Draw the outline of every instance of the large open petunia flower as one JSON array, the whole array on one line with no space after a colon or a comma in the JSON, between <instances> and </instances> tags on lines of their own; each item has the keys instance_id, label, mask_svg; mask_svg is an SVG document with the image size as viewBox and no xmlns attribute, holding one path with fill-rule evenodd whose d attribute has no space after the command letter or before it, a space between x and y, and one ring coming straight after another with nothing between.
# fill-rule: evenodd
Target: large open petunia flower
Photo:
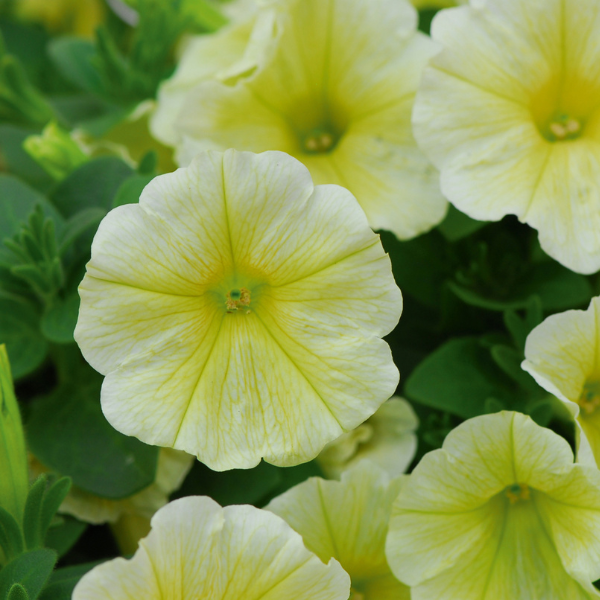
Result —
<instances>
[{"instance_id":1,"label":"large open petunia flower","mask_svg":"<svg viewBox=\"0 0 600 600\"><path fill-rule=\"evenodd\" d=\"M339 478L344 471L367 459L384 469L392 478L405 472L413 459L417 448L417 436L415 432L419 424L418 418L411 406L404 398L393 397L382 405L369 419L355 429L342 435L328 444L319 455L317 459L322 471L330 478Z\"/></svg>"},{"instance_id":2,"label":"large open petunia flower","mask_svg":"<svg viewBox=\"0 0 600 600\"><path fill-rule=\"evenodd\" d=\"M579 450L580 461L586 459L588 453L593 454L592 460L600 467L600 355L598 351L600 344L600 297L595 297L591 302L587 310L571 310L550 316L530 333L526 340L525 359L521 366L534 377L538 384L564 402L575 418L578 426L583 435L580 441Z\"/></svg>"},{"instance_id":3,"label":"large open petunia flower","mask_svg":"<svg viewBox=\"0 0 600 600\"><path fill-rule=\"evenodd\" d=\"M442 11L434 20L431 36L444 47L425 71L414 111L415 136L421 147L441 171L442 191L455 206L476 220L498 220L509 213L538 230L541 247L555 259L573 270L590 274L600 268L600 69L600 3L594 0L473 0L469 6Z\"/></svg>"},{"instance_id":4,"label":"large open petunia flower","mask_svg":"<svg viewBox=\"0 0 600 600\"><path fill-rule=\"evenodd\" d=\"M149 443L188 451L215 470L254 467L262 458L276 465L293 465L314 458L326 443L359 425L393 394L399 379L388 345L380 338L396 327L403 302L378 236L371 231L362 210L349 192L337 186L314 186L306 167L279 151L257 155L232 151L201 153L188 168L155 178L142 193L139 205L127 205L111 211L101 224L92 247L92 257L80 288L81 308L75 336L88 362L105 376L101 398L103 412L115 429Z\"/></svg>"},{"instance_id":5,"label":"large open petunia flower","mask_svg":"<svg viewBox=\"0 0 600 600\"><path fill-rule=\"evenodd\" d=\"M177 146L180 163L185 164L200 149L281 150L301 160L309 169L317 184L333 183L343 185L356 196L373 228L391 230L400 238L411 238L439 223L443 219L447 205L439 190L439 175L415 144L410 121L414 98L423 68L436 49L428 37L416 31L417 13L407 0L280 0L264 10L276 15L277 44L264 57L261 68L250 76L238 79L235 83L213 79L200 83L190 91L173 124L184 141Z\"/></svg>"},{"instance_id":6,"label":"large open petunia flower","mask_svg":"<svg viewBox=\"0 0 600 600\"><path fill-rule=\"evenodd\" d=\"M520 413L503 412L471 419L450 432L441 449L428 453L409 477L393 506L386 549L389 565L399 579L411 586L412 600L494 600L508 598L523 600L559 598L581 600L600 597L591 582L600 578L600 472L595 467L574 463L572 451L566 440Z\"/></svg>"},{"instance_id":7,"label":"large open petunia flower","mask_svg":"<svg viewBox=\"0 0 600 600\"><path fill-rule=\"evenodd\" d=\"M304 547L301 537L281 519L273 514L250 506L233 506L222 508L210 498L190 496L173 502L161 509L152 519L152 532L140 543L140 547L131 560L117 558L96 567L82 578L73 591L73 600L194 600L348 600L350 579L334 558L326 565Z\"/></svg>"},{"instance_id":8,"label":"large open petunia flower","mask_svg":"<svg viewBox=\"0 0 600 600\"><path fill-rule=\"evenodd\" d=\"M341 482L324 480L318 477L311 478L274 499L266 508L283 518L296 531L302 535L306 547L327 563L333 556L350 576L352 589L350 600L410 600L410 590L392 575L385 556L385 543L392 504L408 476L391 479L387 473L369 460L363 460L342 475Z\"/></svg>"}]
</instances>

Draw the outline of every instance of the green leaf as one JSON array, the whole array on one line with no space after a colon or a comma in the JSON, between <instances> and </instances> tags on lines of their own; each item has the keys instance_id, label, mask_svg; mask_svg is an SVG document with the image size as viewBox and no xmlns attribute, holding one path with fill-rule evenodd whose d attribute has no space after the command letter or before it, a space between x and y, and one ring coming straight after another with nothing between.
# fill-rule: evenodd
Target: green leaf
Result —
<instances>
[{"instance_id":1,"label":"green leaf","mask_svg":"<svg viewBox=\"0 0 600 600\"><path fill-rule=\"evenodd\" d=\"M0 110L0 116L7 120L27 123L34 125L44 125L56 116L51 107L39 91L30 81L20 61L14 56L6 54L0 54Z\"/></svg>"},{"instance_id":2,"label":"green leaf","mask_svg":"<svg viewBox=\"0 0 600 600\"><path fill-rule=\"evenodd\" d=\"M153 179L153 175L135 175L122 183L117 192L113 201L113 208L124 205L138 203L141 193L148 183Z\"/></svg>"},{"instance_id":3,"label":"green leaf","mask_svg":"<svg viewBox=\"0 0 600 600\"><path fill-rule=\"evenodd\" d=\"M141 175L145 175L156 176L156 173L158 161L158 153L154 150L150 150L143 155L139 162L137 172Z\"/></svg>"},{"instance_id":4,"label":"green leaf","mask_svg":"<svg viewBox=\"0 0 600 600\"><path fill-rule=\"evenodd\" d=\"M64 300L57 301L48 312L44 314L41 320L41 331L47 340L60 344L73 343L74 339L73 335L77 321L80 302L78 294L75 294Z\"/></svg>"},{"instance_id":5,"label":"green leaf","mask_svg":"<svg viewBox=\"0 0 600 600\"><path fill-rule=\"evenodd\" d=\"M0 505L0 547L4 552L5 557L9 560L16 557L22 553L25 547L25 543L20 525L14 517L4 508ZM0 552L0 557L2 556L2 552Z\"/></svg>"},{"instance_id":6,"label":"green leaf","mask_svg":"<svg viewBox=\"0 0 600 600\"><path fill-rule=\"evenodd\" d=\"M543 318L543 310L541 305L541 301L538 296L532 296L526 310L525 318L521 318L515 311L511 310L505 311L504 316L504 320L505 326L510 333L513 340L517 348L523 353L527 337L532 330L542 322Z\"/></svg>"},{"instance_id":7,"label":"green leaf","mask_svg":"<svg viewBox=\"0 0 600 600\"><path fill-rule=\"evenodd\" d=\"M62 123L72 127L82 128L88 122L105 117L110 114L122 114L122 110L96 96L92 96L85 92L78 95L71 95L64 97L52 97L51 102Z\"/></svg>"},{"instance_id":8,"label":"green leaf","mask_svg":"<svg viewBox=\"0 0 600 600\"><path fill-rule=\"evenodd\" d=\"M44 543L45 547L53 549L57 552L60 558L68 552L87 529L88 524L72 517L67 515L61 515L56 517L47 532Z\"/></svg>"},{"instance_id":9,"label":"green leaf","mask_svg":"<svg viewBox=\"0 0 600 600\"><path fill-rule=\"evenodd\" d=\"M62 232L64 221L59 213L45 197L37 191L13 176L0 174L0 241L12 236L19 232L23 224L27 223L29 217L36 205L40 206L44 215L55 221L56 230Z\"/></svg>"},{"instance_id":10,"label":"green leaf","mask_svg":"<svg viewBox=\"0 0 600 600\"><path fill-rule=\"evenodd\" d=\"M522 352L503 344L499 344L492 347L490 351L491 356L499 367L523 389L533 391L537 390L539 387L533 378L521 368L521 364L524 359Z\"/></svg>"},{"instance_id":11,"label":"green leaf","mask_svg":"<svg viewBox=\"0 0 600 600\"><path fill-rule=\"evenodd\" d=\"M0 22L0 33L5 45L6 52L16 56L22 63L31 81L38 87L46 83L55 83L48 80L48 62L45 55L45 49L48 42L48 33L36 23L30 21L2 18ZM6 6L7 2L0 2L0 6ZM54 76L53 72L50 77Z\"/></svg>"},{"instance_id":12,"label":"green leaf","mask_svg":"<svg viewBox=\"0 0 600 600\"><path fill-rule=\"evenodd\" d=\"M506 407L504 403L500 401L495 398L490 397L485 400L484 405L484 414L490 414L494 413L499 412L506 409Z\"/></svg>"},{"instance_id":13,"label":"green leaf","mask_svg":"<svg viewBox=\"0 0 600 600\"><path fill-rule=\"evenodd\" d=\"M404 294L408 293L426 306L438 310L439 306L441 291L444 280L450 275L448 246L443 238L438 232L434 231L405 242L401 242L391 233L381 230L380 235L384 249L389 253L396 282Z\"/></svg>"},{"instance_id":14,"label":"green leaf","mask_svg":"<svg viewBox=\"0 0 600 600\"><path fill-rule=\"evenodd\" d=\"M41 546L43 540L42 533L41 518L43 501L48 480L47 475L40 475L32 486L27 497L23 519L23 530L27 549L34 549Z\"/></svg>"},{"instance_id":15,"label":"green leaf","mask_svg":"<svg viewBox=\"0 0 600 600\"><path fill-rule=\"evenodd\" d=\"M315 460L295 466L284 468L279 468L281 478L282 482L267 495L269 496L261 498L260 506L266 505L270 500L311 477L325 477L316 460Z\"/></svg>"},{"instance_id":16,"label":"green leaf","mask_svg":"<svg viewBox=\"0 0 600 600\"><path fill-rule=\"evenodd\" d=\"M62 477L55 481L47 488L43 498L40 516L41 539L45 539L47 533L54 518L62 503L65 499L71 487L71 479L68 477Z\"/></svg>"},{"instance_id":17,"label":"green leaf","mask_svg":"<svg viewBox=\"0 0 600 600\"><path fill-rule=\"evenodd\" d=\"M11 587L7 596L7 600L28 600L30 599L29 595L23 586L19 583L15 583Z\"/></svg>"},{"instance_id":18,"label":"green leaf","mask_svg":"<svg viewBox=\"0 0 600 600\"><path fill-rule=\"evenodd\" d=\"M552 419L554 414L555 400L554 398L548 398L536 403L528 408L527 412L534 421L539 425L543 427L547 427Z\"/></svg>"},{"instance_id":19,"label":"green leaf","mask_svg":"<svg viewBox=\"0 0 600 600\"><path fill-rule=\"evenodd\" d=\"M56 552L49 549L37 549L22 554L8 563L0 572L0 598L5 598L14 584L18 583L24 587L28 594L31 600L35 600L39 595L45 584L50 577L57 558Z\"/></svg>"},{"instance_id":20,"label":"green leaf","mask_svg":"<svg viewBox=\"0 0 600 600\"><path fill-rule=\"evenodd\" d=\"M19 409L14 391L8 357L5 346L0 345L0 506L10 513L15 520L20 523L28 492L28 468L24 434Z\"/></svg>"},{"instance_id":21,"label":"green leaf","mask_svg":"<svg viewBox=\"0 0 600 600\"><path fill-rule=\"evenodd\" d=\"M489 224L487 221L478 221L471 218L461 212L452 205L450 205L446 217L438 227L443 236L450 242L455 242L475 232Z\"/></svg>"},{"instance_id":22,"label":"green leaf","mask_svg":"<svg viewBox=\"0 0 600 600\"><path fill-rule=\"evenodd\" d=\"M84 575L92 569L104 561L96 561L75 566L65 567L58 569L53 572L47 585L40 595L39 600L71 600L73 590L80 579Z\"/></svg>"},{"instance_id":23,"label":"green leaf","mask_svg":"<svg viewBox=\"0 0 600 600\"><path fill-rule=\"evenodd\" d=\"M536 265L530 275L522 279L513 292L517 297L530 299L534 295L539 295L543 308L549 311L559 311L588 304L593 295L593 291L587 278L564 267L556 262L552 261ZM528 303L524 305L525 309Z\"/></svg>"},{"instance_id":24,"label":"green leaf","mask_svg":"<svg viewBox=\"0 0 600 600\"><path fill-rule=\"evenodd\" d=\"M60 183L52 194L52 201L65 217L69 218L73 217L82 210L90 208L100 208L106 211L110 210L116 193L123 182L135 173L124 161L116 157L108 156L98 158L86 163L73 172Z\"/></svg>"},{"instance_id":25,"label":"green leaf","mask_svg":"<svg viewBox=\"0 0 600 600\"><path fill-rule=\"evenodd\" d=\"M96 230L99 224L106 214L106 210L99 208L88 208L79 212L66 222L60 241L58 251L61 257L77 239L81 235L90 230Z\"/></svg>"},{"instance_id":26,"label":"green leaf","mask_svg":"<svg viewBox=\"0 0 600 600\"><path fill-rule=\"evenodd\" d=\"M555 262L547 262L536 265L519 280L508 292L504 298L491 297L480 291L470 289L454 281L448 281L449 288L462 300L470 305L496 311L514 310L526 308L531 301L532 296L536 295L540 298L543 308L548 311L558 311L583 305L588 303L593 295L593 291L589 282L586 277L575 273Z\"/></svg>"},{"instance_id":27,"label":"green leaf","mask_svg":"<svg viewBox=\"0 0 600 600\"><path fill-rule=\"evenodd\" d=\"M8 124L0 125L0 171L5 170L12 174L26 179L28 183L43 191L46 191L55 185L53 178L40 167L28 154L22 147L23 142L28 136L38 133L37 129L25 128Z\"/></svg>"},{"instance_id":28,"label":"green leaf","mask_svg":"<svg viewBox=\"0 0 600 600\"><path fill-rule=\"evenodd\" d=\"M256 504L283 483L282 469L264 462L252 469L235 469L223 472L215 472L196 460L193 467L176 496L181 497L188 495L208 495L224 506L234 504Z\"/></svg>"},{"instance_id":29,"label":"green leaf","mask_svg":"<svg viewBox=\"0 0 600 600\"><path fill-rule=\"evenodd\" d=\"M0 344L5 343L11 364L13 377L17 379L34 371L44 360L48 351L48 345L39 330L39 316L34 305L20 297L0 291Z\"/></svg>"},{"instance_id":30,"label":"green leaf","mask_svg":"<svg viewBox=\"0 0 600 600\"><path fill-rule=\"evenodd\" d=\"M63 36L52 40L49 44L47 50L52 61L61 74L71 83L79 89L95 94L102 94L104 90L102 79L91 61L96 51L93 43L78 37Z\"/></svg>"},{"instance_id":31,"label":"green leaf","mask_svg":"<svg viewBox=\"0 0 600 600\"><path fill-rule=\"evenodd\" d=\"M486 400L492 397L502 401L510 400L514 392L510 382L492 359L489 353L476 338L469 337L456 339L447 342L431 354L413 371L405 385L405 393L410 399L430 407L439 409L464 418L469 418L486 413Z\"/></svg>"},{"instance_id":32,"label":"green leaf","mask_svg":"<svg viewBox=\"0 0 600 600\"><path fill-rule=\"evenodd\" d=\"M60 474L71 477L74 485L98 496L113 499L121 499L133 495L154 482L159 448L146 445L136 439L117 432L106 420L102 413L99 402L101 378L87 367L83 376L89 381L74 381L58 388L52 395L32 402L30 417L27 423L26 434L30 449L44 465Z\"/></svg>"}]
</instances>

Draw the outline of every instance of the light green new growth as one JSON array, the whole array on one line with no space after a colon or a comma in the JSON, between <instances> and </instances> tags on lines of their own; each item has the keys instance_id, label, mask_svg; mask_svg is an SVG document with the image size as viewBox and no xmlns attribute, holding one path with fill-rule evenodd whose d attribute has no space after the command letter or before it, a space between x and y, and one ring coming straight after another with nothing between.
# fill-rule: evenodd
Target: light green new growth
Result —
<instances>
[{"instance_id":1,"label":"light green new growth","mask_svg":"<svg viewBox=\"0 0 600 600\"><path fill-rule=\"evenodd\" d=\"M46 171L55 179L59 181L63 179L79 166L89 159L69 134L52 121L44 129L41 135L33 135L26 138L23 145L28 154Z\"/></svg>"},{"instance_id":2,"label":"light green new growth","mask_svg":"<svg viewBox=\"0 0 600 600\"><path fill-rule=\"evenodd\" d=\"M0 506L9 512L15 519L20 524L28 492L28 480L26 451L23 430L19 410L14 392L8 357L5 345L0 345Z\"/></svg>"}]
</instances>

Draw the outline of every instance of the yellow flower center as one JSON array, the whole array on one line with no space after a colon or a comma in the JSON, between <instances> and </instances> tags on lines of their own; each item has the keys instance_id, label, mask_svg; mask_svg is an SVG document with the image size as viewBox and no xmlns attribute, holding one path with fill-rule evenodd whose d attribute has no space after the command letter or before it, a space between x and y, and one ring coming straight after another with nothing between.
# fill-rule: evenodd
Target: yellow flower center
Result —
<instances>
[{"instance_id":1,"label":"yellow flower center","mask_svg":"<svg viewBox=\"0 0 600 600\"><path fill-rule=\"evenodd\" d=\"M582 130L582 125L580 121L567 115L560 115L551 121L548 127L548 133L547 137L552 141L562 141L578 138Z\"/></svg>"},{"instance_id":2,"label":"yellow flower center","mask_svg":"<svg viewBox=\"0 0 600 600\"><path fill-rule=\"evenodd\" d=\"M523 483L516 483L509 486L505 489L505 495L509 500L512 505L522 500L528 500L530 496L530 491L528 485Z\"/></svg>"},{"instance_id":3,"label":"yellow flower center","mask_svg":"<svg viewBox=\"0 0 600 600\"><path fill-rule=\"evenodd\" d=\"M338 139L336 134L329 130L325 129L317 129L312 131L304 138L303 145L304 151L311 154L327 153L333 149L337 143Z\"/></svg>"},{"instance_id":4,"label":"yellow flower center","mask_svg":"<svg viewBox=\"0 0 600 600\"><path fill-rule=\"evenodd\" d=\"M251 312L249 308L251 300L250 292L247 288L243 287L239 289L233 289L227 292L225 302L228 313L232 313L240 310L247 314Z\"/></svg>"},{"instance_id":5,"label":"yellow flower center","mask_svg":"<svg viewBox=\"0 0 600 600\"><path fill-rule=\"evenodd\" d=\"M599 126L600 112L600 87L575 73L567 73L552 77L532 95L530 107L531 114L541 135L550 142L555 143L572 141L583 137L597 139L600 132Z\"/></svg>"},{"instance_id":6,"label":"yellow flower center","mask_svg":"<svg viewBox=\"0 0 600 600\"><path fill-rule=\"evenodd\" d=\"M589 382L586 382L578 400L578 403L582 409L584 415L591 415L597 410L600 405L600 381L593 381Z\"/></svg>"}]
</instances>

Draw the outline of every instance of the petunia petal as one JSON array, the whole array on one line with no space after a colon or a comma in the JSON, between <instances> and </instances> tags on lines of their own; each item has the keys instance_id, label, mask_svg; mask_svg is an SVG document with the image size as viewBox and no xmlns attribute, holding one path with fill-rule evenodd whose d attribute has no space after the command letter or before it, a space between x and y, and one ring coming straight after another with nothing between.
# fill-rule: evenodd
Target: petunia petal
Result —
<instances>
[{"instance_id":1,"label":"petunia petal","mask_svg":"<svg viewBox=\"0 0 600 600\"><path fill-rule=\"evenodd\" d=\"M246 600L282 600L292 597L302 600L346 600L349 592L349 578L334 559L326 566L304 548L301 538L280 519L269 513L249 506L234 506L223 509L208 497L186 497L170 504L158 512L152 520L152 530L130 561L119 558L96 567L81 579L73 593L74 600L106 600L117 597L129 600L181 600L204 597L216 600L233 600L242 597Z\"/></svg>"},{"instance_id":2,"label":"petunia petal","mask_svg":"<svg viewBox=\"0 0 600 600\"><path fill-rule=\"evenodd\" d=\"M314 552L325 562L332 557L336 558L351 578L353 587L363 593L366 600L393 597L400 598L409 597L405 586L392 577L385 558L384 547L388 521L392 503L404 482L402 477L391 480L387 474L369 461L363 461L343 474L341 482L327 481L320 478L312 478L272 500L267 509L282 517L296 531L301 534L308 549ZM385 597L377 594L383 589L387 589ZM374 588L368 593L369 585Z\"/></svg>"}]
</instances>

